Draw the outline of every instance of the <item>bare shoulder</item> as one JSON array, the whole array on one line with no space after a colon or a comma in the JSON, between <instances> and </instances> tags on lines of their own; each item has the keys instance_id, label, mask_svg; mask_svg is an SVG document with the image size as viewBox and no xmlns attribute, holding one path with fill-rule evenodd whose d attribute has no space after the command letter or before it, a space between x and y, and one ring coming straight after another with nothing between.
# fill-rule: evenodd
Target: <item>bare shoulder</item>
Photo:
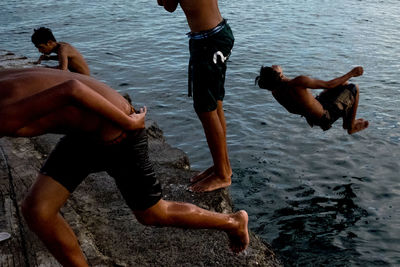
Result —
<instances>
[{"instance_id":1,"label":"bare shoulder","mask_svg":"<svg viewBox=\"0 0 400 267\"><path fill-rule=\"evenodd\" d=\"M58 44L61 45L59 46L64 48L73 47L72 45L66 42L58 42Z\"/></svg>"},{"instance_id":2,"label":"bare shoulder","mask_svg":"<svg viewBox=\"0 0 400 267\"><path fill-rule=\"evenodd\" d=\"M298 83L301 84L301 83L309 81L311 78L308 76L304 75L300 75L296 77L289 82L292 83L296 83L294 84Z\"/></svg>"},{"instance_id":3,"label":"bare shoulder","mask_svg":"<svg viewBox=\"0 0 400 267\"><path fill-rule=\"evenodd\" d=\"M59 50L61 53L65 53L73 55L74 54L78 53L77 49L75 47L68 43L64 42L59 42L60 48L59 46Z\"/></svg>"},{"instance_id":4,"label":"bare shoulder","mask_svg":"<svg viewBox=\"0 0 400 267\"><path fill-rule=\"evenodd\" d=\"M308 83L310 79L309 77L304 75L300 75L288 81L289 88L290 87L296 88L299 87L303 87Z\"/></svg>"},{"instance_id":5,"label":"bare shoulder","mask_svg":"<svg viewBox=\"0 0 400 267\"><path fill-rule=\"evenodd\" d=\"M314 89L323 88L323 81L311 78L311 77L303 75L300 75L290 81L289 84L297 89L307 89L309 88Z\"/></svg>"}]
</instances>

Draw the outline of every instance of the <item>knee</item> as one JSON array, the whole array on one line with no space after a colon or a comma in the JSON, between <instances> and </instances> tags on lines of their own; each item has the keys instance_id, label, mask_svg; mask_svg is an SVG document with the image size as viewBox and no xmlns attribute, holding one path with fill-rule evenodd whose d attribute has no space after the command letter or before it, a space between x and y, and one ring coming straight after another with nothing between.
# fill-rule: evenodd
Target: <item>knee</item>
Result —
<instances>
[{"instance_id":1,"label":"knee","mask_svg":"<svg viewBox=\"0 0 400 267\"><path fill-rule=\"evenodd\" d=\"M21 208L22 213L27 223L30 228L35 228L36 225L42 225L47 223L51 223L54 219L54 216L56 213L50 211L50 209L43 204L33 202L29 197L26 197L22 203Z\"/></svg>"},{"instance_id":2,"label":"knee","mask_svg":"<svg viewBox=\"0 0 400 267\"><path fill-rule=\"evenodd\" d=\"M164 216L160 216L160 214L155 212L149 211L146 211L142 212L135 212L135 216L138 222L146 226L160 226L164 225Z\"/></svg>"},{"instance_id":3,"label":"knee","mask_svg":"<svg viewBox=\"0 0 400 267\"><path fill-rule=\"evenodd\" d=\"M165 225L168 218L167 208L166 205L163 200L160 200L157 204L143 211L135 211L134 214L139 223L140 223L147 226L160 226Z\"/></svg>"},{"instance_id":4,"label":"knee","mask_svg":"<svg viewBox=\"0 0 400 267\"><path fill-rule=\"evenodd\" d=\"M135 211L135 216L137 220L137 221L143 225L148 226L156 226L158 225L156 217L151 216L150 217L148 213L136 212Z\"/></svg>"}]
</instances>

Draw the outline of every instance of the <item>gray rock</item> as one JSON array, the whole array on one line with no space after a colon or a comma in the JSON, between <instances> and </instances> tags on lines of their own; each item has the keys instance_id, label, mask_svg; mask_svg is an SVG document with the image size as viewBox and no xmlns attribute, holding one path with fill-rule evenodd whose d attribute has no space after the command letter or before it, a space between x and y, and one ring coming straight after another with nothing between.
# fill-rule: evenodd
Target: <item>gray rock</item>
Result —
<instances>
[{"instance_id":1,"label":"gray rock","mask_svg":"<svg viewBox=\"0 0 400 267\"><path fill-rule=\"evenodd\" d=\"M236 255L229 251L226 233L213 230L192 230L173 228L150 227L139 224L125 203L115 185L114 180L105 173L97 173L89 176L75 191L60 212L72 227L91 266L281 266L270 247L252 233L250 246L246 251ZM56 135L45 135L33 138L0 138L0 232L8 232L12 235L10 239L0 242L0 266L60 266L37 237L29 230L20 213L20 204L37 175L37 171L60 136ZM163 186L165 199L193 203L203 208L225 213L232 212L233 205L227 188L208 193L193 193L186 190L190 177L197 172L191 170L187 155L180 150L172 147L165 142L162 132L155 122L148 120L146 124L149 137L149 153L156 172ZM7 66L17 67L26 66L26 60L15 56L15 62L11 64L7 58ZM0 69L3 65L3 58L13 56L0 54Z\"/></svg>"}]
</instances>

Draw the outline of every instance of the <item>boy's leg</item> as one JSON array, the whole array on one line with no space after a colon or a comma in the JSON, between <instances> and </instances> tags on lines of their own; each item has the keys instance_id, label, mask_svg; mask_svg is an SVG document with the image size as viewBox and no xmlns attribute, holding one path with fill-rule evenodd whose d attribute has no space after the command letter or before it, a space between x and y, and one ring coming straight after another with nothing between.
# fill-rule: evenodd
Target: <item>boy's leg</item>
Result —
<instances>
[{"instance_id":1,"label":"boy's leg","mask_svg":"<svg viewBox=\"0 0 400 267\"><path fill-rule=\"evenodd\" d=\"M226 139L226 123L223 108L223 102L219 100L217 102L217 112L219 120L223 131L225 141ZM195 183L207 177L213 173L214 173L214 165L197 175L193 177L190 181L191 183ZM228 166L227 169L230 177L232 174L232 172L229 159L228 153L227 146L225 146L226 150L225 155L225 166Z\"/></svg>"},{"instance_id":2,"label":"boy's leg","mask_svg":"<svg viewBox=\"0 0 400 267\"><path fill-rule=\"evenodd\" d=\"M22 205L22 212L31 230L36 233L55 258L64 266L88 266L82 251L79 246L77 238L68 224L59 213L60 208L64 205L70 194L68 190L50 177L40 174L30 190Z\"/></svg>"},{"instance_id":3,"label":"boy's leg","mask_svg":"<svg viewBox=\"0 0 400 267\"><path fill-rule=\"evenodd\" d=\"M202 123L208 144L213 160L213 164L215 165L191 180L196 183L189 188L193 191L200 192L211 191L229 186L231 183L231 179L232 171L230 167L226 139L226 131L225 120L222 107L222 101L218 101L218 105L215 111L198 113L199 118Z\"/></svg>"},{"instance_id":4,"label":"boy's leg","mask_svg":"<svg viewBox=\"0 0 400 267\"><path fill-rule=\"evenodd\" d=\"M180 202L165 201L161 199L158 203L144 211L134 211L134 213L139 222L145 225L178 227L182 228L197 229L215 229L225 231L228 235L232 251L239 252L247 248L249 243L248 224L248 216L246 212L242 210L233 214L227 214L212 212L201 208L192 204Z\"/></svg>"},{"instance_id":5,"label":"boy's leg","mask_svg":"<svg viewBox=\"0 0 400 267\"><path fill-rule=\"evenodd\" d=\"M226 127L226 122L223 109L223 102L219 100L217 102L217 110L218 116L220 120L222 128L223 128L225 144L225 164L227 167L230 178L232 175L232 171L231 167L228 153L228 149L226 139L227 132Z\"/></svg>"},{"instance_id":6,"label":"boy's leg","mask_svg":"<svg viewBox=\"0 0 400 267\"><path fill-rule=\"evenodd\" d=\"M363 119L357 119L356 121L356 114L358 106L359 98L359 88L357 84L356 86L356 90L357 90L354 103L351 109L351 110L346 117L343 117L343 128L347 130L348 134L352 134L363 130L368 127L369 123L369 122Z\"/></svg>"}]
</instances>

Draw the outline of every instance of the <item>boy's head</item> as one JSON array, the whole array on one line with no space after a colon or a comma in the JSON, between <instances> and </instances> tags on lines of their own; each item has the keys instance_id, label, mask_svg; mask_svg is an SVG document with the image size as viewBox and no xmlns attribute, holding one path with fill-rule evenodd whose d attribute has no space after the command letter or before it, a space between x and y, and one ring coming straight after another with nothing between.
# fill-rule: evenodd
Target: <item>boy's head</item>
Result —
<instances>
[{"instance_id":1,"label":"boy's head","mask_svg":"<svg viewBox=\"0 0 400 267\"><path fill-rule=\"evenodd\" d=\"M282 76L283 76L281 67L277 65L273 65L270 67L266 67L262 66L260 70L260 75L256 77L255 81L256 85L258 83L259 87L263 89L266 89L272 91L276 89L280 84L282 80Z\"/></svg>"},{"instance_id":2,"label":"boy's head","mask_svg":"<svg viewBox=\"0 0 400 267\"><path fill-rule=\"evenodd\" d=\"M50 54L54 48L57 44L57 42L52 32L49 28L41 27L37 29L34 29L34 32L31 38L32 41L36 48L38 48L39 52L43 53L44 54Z\"/></svg>"}]
</instances>

